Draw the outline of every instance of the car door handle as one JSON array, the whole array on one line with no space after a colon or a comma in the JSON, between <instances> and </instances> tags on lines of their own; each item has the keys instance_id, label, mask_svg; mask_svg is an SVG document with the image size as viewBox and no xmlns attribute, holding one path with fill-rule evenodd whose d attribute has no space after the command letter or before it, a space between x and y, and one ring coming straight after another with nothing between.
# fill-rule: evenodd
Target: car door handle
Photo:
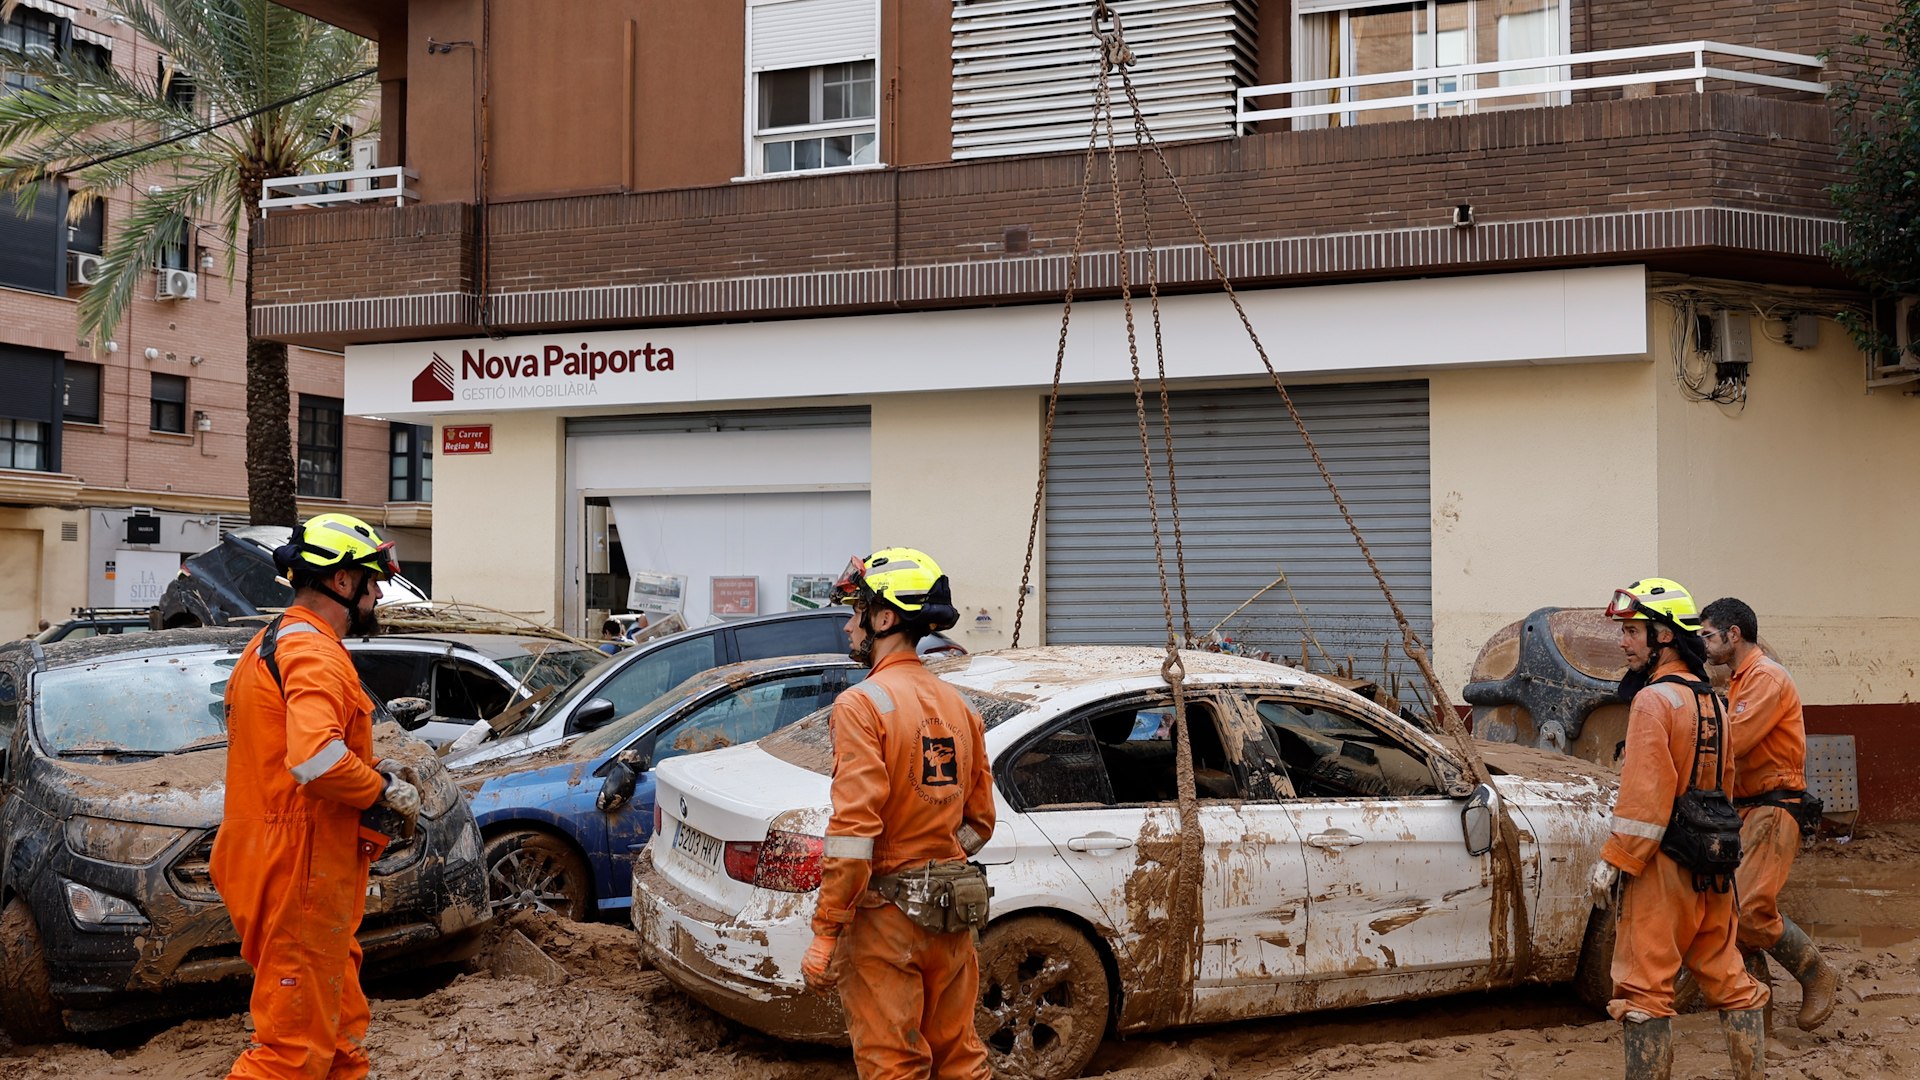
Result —
<instances>
[{"instance_id":1,"label":"car door handle","mask_svg":"<svg viewBox=\"0 0 1920 1080\"><path fill-rule=\"evenodd\" d=\"M1071 838L1067 843L1069 850L1078 852L1109 853L1134 847L1134 840L1109 834L1093 834L1091 835Z\"/></svg>"},{"instance_id":2,"label":"car door handle","mask_svg":"<svg viewBox=\"0 0 1920 1080\"><path fill-rule=\"evenodd\" d=\"M1365 842L1365 837L1341 831L1335 831L1309 835L1306 842L1311 846L1337 852L1351 846L1356 846Z\"/></svg>"}]
</instances>

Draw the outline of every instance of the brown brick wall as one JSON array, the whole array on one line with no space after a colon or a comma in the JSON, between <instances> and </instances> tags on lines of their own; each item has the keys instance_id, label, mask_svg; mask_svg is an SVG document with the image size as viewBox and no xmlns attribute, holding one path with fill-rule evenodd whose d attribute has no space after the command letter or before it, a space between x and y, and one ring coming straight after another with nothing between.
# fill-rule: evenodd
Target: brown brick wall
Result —
<instances>
[{"instance_id":1,"label":"brown brick wall","mask_svg":"<svg viewBox=\"0 0 1920 1080\"><path fill-rule=\"evenodd\" d=\"M1729 94L1691 94L1329 130L1275 133L1173 147L1168 156L1215 241L1433 226L1458 202L1472 203L1483 222L1574 216L1615 210L1720 205L1826 216L1824 187L1834 179L1829 118L1823 106ZM1081 171L1078 155L1057 155L628 195L608 195L499 204L490 209L493 289L506 292L884 267L1005 259L1006 229L1026 227L1032 253L1061 253L1070 247ZM269 218L259 230L259 297L268 304L426 293L454 286L471 240L464 206L333 210ZM1154 214L1161 243L1192 239L1164 185L1155 185ZM1102 184L1086 231L1090 247L1112 247L1111 198Z\"/></svg>"}]
</instances>

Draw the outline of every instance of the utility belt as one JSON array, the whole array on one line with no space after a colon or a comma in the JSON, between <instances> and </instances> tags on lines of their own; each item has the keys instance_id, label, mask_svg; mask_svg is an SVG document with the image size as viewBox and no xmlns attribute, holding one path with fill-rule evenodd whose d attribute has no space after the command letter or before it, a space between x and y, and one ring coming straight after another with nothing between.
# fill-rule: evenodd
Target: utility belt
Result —
<instances>
[{"instance_id":1,"label":"utility belt","mask_svg":"<svg viewBox=\"0 0 1920 1080\"><path fill-rule=\"evenodd\" d=\"M1792 815L1799 827L1803 838L1812 838L1817 834L1822 818L1824 807L1823 801L1811 796L1805 789L1775 789L1755 795L1734 799L1735 808L1746 809L1762 806L1775 806L1786 810Z\"/></svg>"},{"instance_id":2,"label":"utility belt","mask_svg":"<svg viewBox=\"0 0 1920 1080\"><path fill-rule=\"evenodd\" d=\"M969 862L930 862L923 867L872 877L868 887L897 906L915 925L934 933L978 932L986 927L989 917L989 899L993 893L982 866Z\"/></svg>"},{"instance_id":3,"label":"utility belt","mask_svg":"<svg viewBox=\"0 0 1920 1080\"><path fill-rule=\"evenodd\" d=\"M1696 701L1697 730L1693 758L1686 775L1687 786L1674 800L1671 819L1661 842L1661 850L1692 873L1695 891L1729 892L1741 861L1741 818L1724 789L1724 718L1710 684L1669 674L1654 683L1673 682L1694 693ZM1703 788L1697 785L1697 766L1701 743L1709 738L1709 717L1699 710L1698 699L1703 696L1711 702L1716 772L1713 788Z\"/></svg>"}]
</instances>

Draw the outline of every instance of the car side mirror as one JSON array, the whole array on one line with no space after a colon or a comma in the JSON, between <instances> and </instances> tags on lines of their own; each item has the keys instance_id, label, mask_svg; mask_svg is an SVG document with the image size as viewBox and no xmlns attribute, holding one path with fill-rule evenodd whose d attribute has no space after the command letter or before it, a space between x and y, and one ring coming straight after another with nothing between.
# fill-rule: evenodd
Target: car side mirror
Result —
<instances>
[{"instance_id":1,"label":"car side mirror","mask_svg":"<svg viewBox=\"0 0 1920 1080\"><path fill-rule=\"evenodd\" d=\"M1474 788L1462 809L1462 828L1467 849L1470 855L1478 857L1490 851L1493 845L1494 825L1494 805L1498 795L1489 785L1481 784Z\"/></svg>"},{"instance_id":2,"label":"car side mirror","mask_svg":"<svg viewBox=\"0 0 1920 1080\"><path fill-rule=\"evenodd\" d=\"M646 771L647 763L644 759L633 763L617 758L611 764L596 802L598 809L607 813L615 812L627 805L633 795L639 775Z\"/></svg>"},{"instance_id":3,"label":"car side mirror","mask_svg":"<svg viewBox=\"0 0 1920 1080\"><path fill-rule=\"evenodd\" d=\"M387 709L390 717L402 727L408 730L414 730L423 725L427 718L432 712L432 704L427 698L414 696L394 698L387 703Z\"/></svg>"},{"instance_id":4,"label":"car side mirror","mask_svg":"<svg viewBox=\"0 0 1920 1080\"><path fill-rule=\"evenodd\" d=\"M575 715L571 726L576 733L594 730L610 722L615 717L615 707L613 703L603 698L594 698L584 703Z\"/></svg>"}]
</instances>

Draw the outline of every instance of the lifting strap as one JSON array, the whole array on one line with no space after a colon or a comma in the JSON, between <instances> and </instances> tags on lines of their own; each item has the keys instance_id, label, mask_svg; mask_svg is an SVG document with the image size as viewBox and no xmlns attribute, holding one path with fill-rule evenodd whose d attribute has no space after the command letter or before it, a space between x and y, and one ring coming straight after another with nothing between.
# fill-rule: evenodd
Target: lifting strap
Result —
<instances>
[{"instance_id":1,"label":"lifting strap","mask_svg":"<svg viewBox=\"0 0 1920 1080\"><path fill-rule=\"evenodd\" d=\"M1194 646L1187 594L1157 271L1159 255L1152 223L1149 163L1178 203L1213 275L1217 278L1396 621L1403 651L1425 681L1433 730L1447 735L1479 784L1492 786L1492 776L1434 669L1428 650L1401 608L1236 291L1220 257L1145 118L1130 72L1134 60L1119 13L1105 0L1093 0L1092 25L1100 50L1093 119L1083 162L1081 189L1045 422L1037 481L1011 645L1019 645L1044 499L1072 310L1083 272L1109 267L1122 299L1148 507L1167 634L1162 674L1172 694L1181 840L1168 916L1173 925L1191 928L1161 968L1189 984L1200 944L1199 892L1204 844L1199 822L1187 718L1181 645ZM1518 829L1504 800L1498 800L1498 839L1493 854L1499 890L1491 917L1496 969L1510 959L1509 978L1521 982L1531 966L1531 933ZM1163 449L1181 610L1177 635L1160 518L1133 306L1134 266L1144 271L1152 317ZM1141 252L1129 249L1111 80L1116 72L1132 119L1133 171L1146 245ZM1112 198L1116 251L1109 259L1085 257L1086 223L1104 134L1107 185Z\"/></svg>"}]
</instances>

